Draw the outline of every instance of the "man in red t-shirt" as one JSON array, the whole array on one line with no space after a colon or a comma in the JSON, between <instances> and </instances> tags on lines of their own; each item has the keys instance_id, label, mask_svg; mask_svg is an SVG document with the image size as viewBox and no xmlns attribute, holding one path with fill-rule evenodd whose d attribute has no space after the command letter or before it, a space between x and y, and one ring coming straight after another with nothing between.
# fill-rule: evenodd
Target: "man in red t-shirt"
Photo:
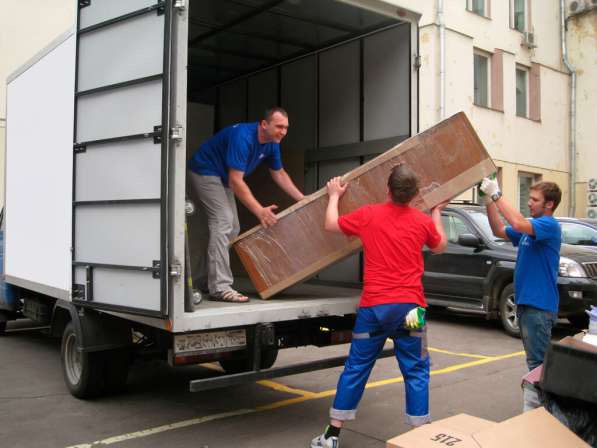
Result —
<instances>
[{"instance_id":1,"label":"man in red t-shirt","mask_svg":"<svg viewBox=\"0 0 597 448\"><path fill-rule=\"evenodd\" d=\"M338 176L327 183L329 199L325 221L326 230L360 238L363 245L365 261L364 276L364 286L357 314L349 356L339 380L335 400L330 412L331 421L323 434L312 440L311 448L337 448L339 443L339 433L344 421L355 419L357 407L374 364L388 337L393 339L396 357L404 379L406 395L406 422L415 427L431 421L429 410L429 357L427 352L425 327L411 330L413 322L416 327L418 308L426 306L421 280L424 270L422 249L426 244L434 254L445 251L447 240L441 219L441 213L446 204L440 204L431 211L431 217L408 205L419 192L417 175L405 165L401 164L393 168L388 180L388 203L368 205L338 218L338 202L348 187Z\"/></svg>"}]
</instances>

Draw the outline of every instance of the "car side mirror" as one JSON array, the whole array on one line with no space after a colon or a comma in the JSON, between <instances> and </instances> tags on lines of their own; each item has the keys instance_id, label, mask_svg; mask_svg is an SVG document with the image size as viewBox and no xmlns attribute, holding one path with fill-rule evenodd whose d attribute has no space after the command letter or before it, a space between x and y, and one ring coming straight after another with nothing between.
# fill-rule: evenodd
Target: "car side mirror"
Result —
<instances>
[{"instance_id":1,"label":"car side mirror","mask_svg":"<svg viewBox=\"0 0 597 448\"><path fill-rule=\"evenodd\" d=\"M481 239L477 236L472 234L460 234L458 237L458 244L462 246L475 248L479 248L482 244L482 243Z\"/></svg>"}]
</instances>

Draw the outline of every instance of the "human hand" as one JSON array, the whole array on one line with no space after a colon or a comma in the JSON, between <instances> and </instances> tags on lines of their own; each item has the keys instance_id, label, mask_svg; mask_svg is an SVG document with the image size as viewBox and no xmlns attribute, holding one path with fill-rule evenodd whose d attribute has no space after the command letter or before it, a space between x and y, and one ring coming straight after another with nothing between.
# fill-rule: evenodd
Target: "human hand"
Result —
<instances>
[{"instance_id":1,"label":"human hand","mask_svg":"<svg viewBox=\"0 0 597 448\"><path fill-rule=\"evenodd\" d=\"M441 203L432 208L431 211L433 213L440 213L449 205L449 201L445 201Z\"/></svg>"},{"instance_id":2,"label":"human hand","mask_svg":"<svg viewBox=\"0 0 597 448\"><path fill-rule=\"evenodd\" d=\"M343 183L341 177L335 177L327 182L327 192L330 197L334 196L341 197L345 192L348 186L348 183Z\"/></svg>"},{"instance_id":3,"label":"human hand","mask_svg":"<svg viewBox=\"0 0 597 448\"><path fill-rule=\"evenodd\" d=\"M497 181L488 178L484 178L480 186L480 190L486 195L491 198L494 194L500 193L500 189Z\"/></svg>"},{"instance_id":4,"label":"human hand","mask_svg":"<svg viewBox=\"0 0 597 448\"><path fill-rule=\"evenodd\" d=\"M411 329L420 329L425 325L425 321L424 317L425 313L425 309L421 307L415 307L406 315L405 320L404 327Z\"/></svg>"},{"instance_id":5,"label":"human hand","mask_svg":"<svg viewBox=\"0 0 597 448\"><path fill-rule=\"evenodd\" d=\"M277 205L273 204L266 207L262 207L262 209L258 212L257 217L264 228L270 227L276 224L278 220L274 212L278 207Z\"/></svg>"}]
</instances>

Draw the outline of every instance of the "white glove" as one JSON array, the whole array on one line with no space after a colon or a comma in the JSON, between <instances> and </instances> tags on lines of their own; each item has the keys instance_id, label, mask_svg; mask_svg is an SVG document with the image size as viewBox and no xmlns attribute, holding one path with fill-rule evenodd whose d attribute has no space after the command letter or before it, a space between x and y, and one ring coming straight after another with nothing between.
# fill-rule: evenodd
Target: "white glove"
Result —
<instances>
[{"instance_id":1,"label":"white glove","mask_svg":"<svg viewBox=\"0 0 597 448\"><path fill-rule=\"evenodd\" d=\"M490 198L495 194L498 194L500 191L499 185L498 185L497 181L489 179L490 178L484 178L479 189L484 193Z\"/></svg>"},{"instance_id":2,"label":"white glove","mask_svg":"<svg viewBox=\"0 0 597 448\"><path fill-rule=\"evenodd\" d=\"M413 329L417 329L421 327L422 326L421 324L419 314L419 310L418 312L419 307L415 307L406 315L405 320L404 326L407 328Z\"/></svg>"}]
</instances>

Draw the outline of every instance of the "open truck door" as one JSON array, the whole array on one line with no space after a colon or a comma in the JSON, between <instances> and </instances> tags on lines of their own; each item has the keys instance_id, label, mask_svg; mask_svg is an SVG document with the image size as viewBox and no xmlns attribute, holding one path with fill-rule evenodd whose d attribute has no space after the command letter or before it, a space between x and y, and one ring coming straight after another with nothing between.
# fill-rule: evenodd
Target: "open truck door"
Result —
<instances>
[{"instance_id":1,"label":"open truck door","mask_svg":"<svg viewBox=\"0 0 597 448\"><path fill-rule=\"evenodd\" d=\"M169 133L169 97L171 42L171 7L168 2L145 0L130 2L107 2L80 0L77 36L73 205L73 301L107 309L161 316L168 315L168 280L169 276L167 234L168 225L167 192Z\"/></svg>"}]
</instances>

